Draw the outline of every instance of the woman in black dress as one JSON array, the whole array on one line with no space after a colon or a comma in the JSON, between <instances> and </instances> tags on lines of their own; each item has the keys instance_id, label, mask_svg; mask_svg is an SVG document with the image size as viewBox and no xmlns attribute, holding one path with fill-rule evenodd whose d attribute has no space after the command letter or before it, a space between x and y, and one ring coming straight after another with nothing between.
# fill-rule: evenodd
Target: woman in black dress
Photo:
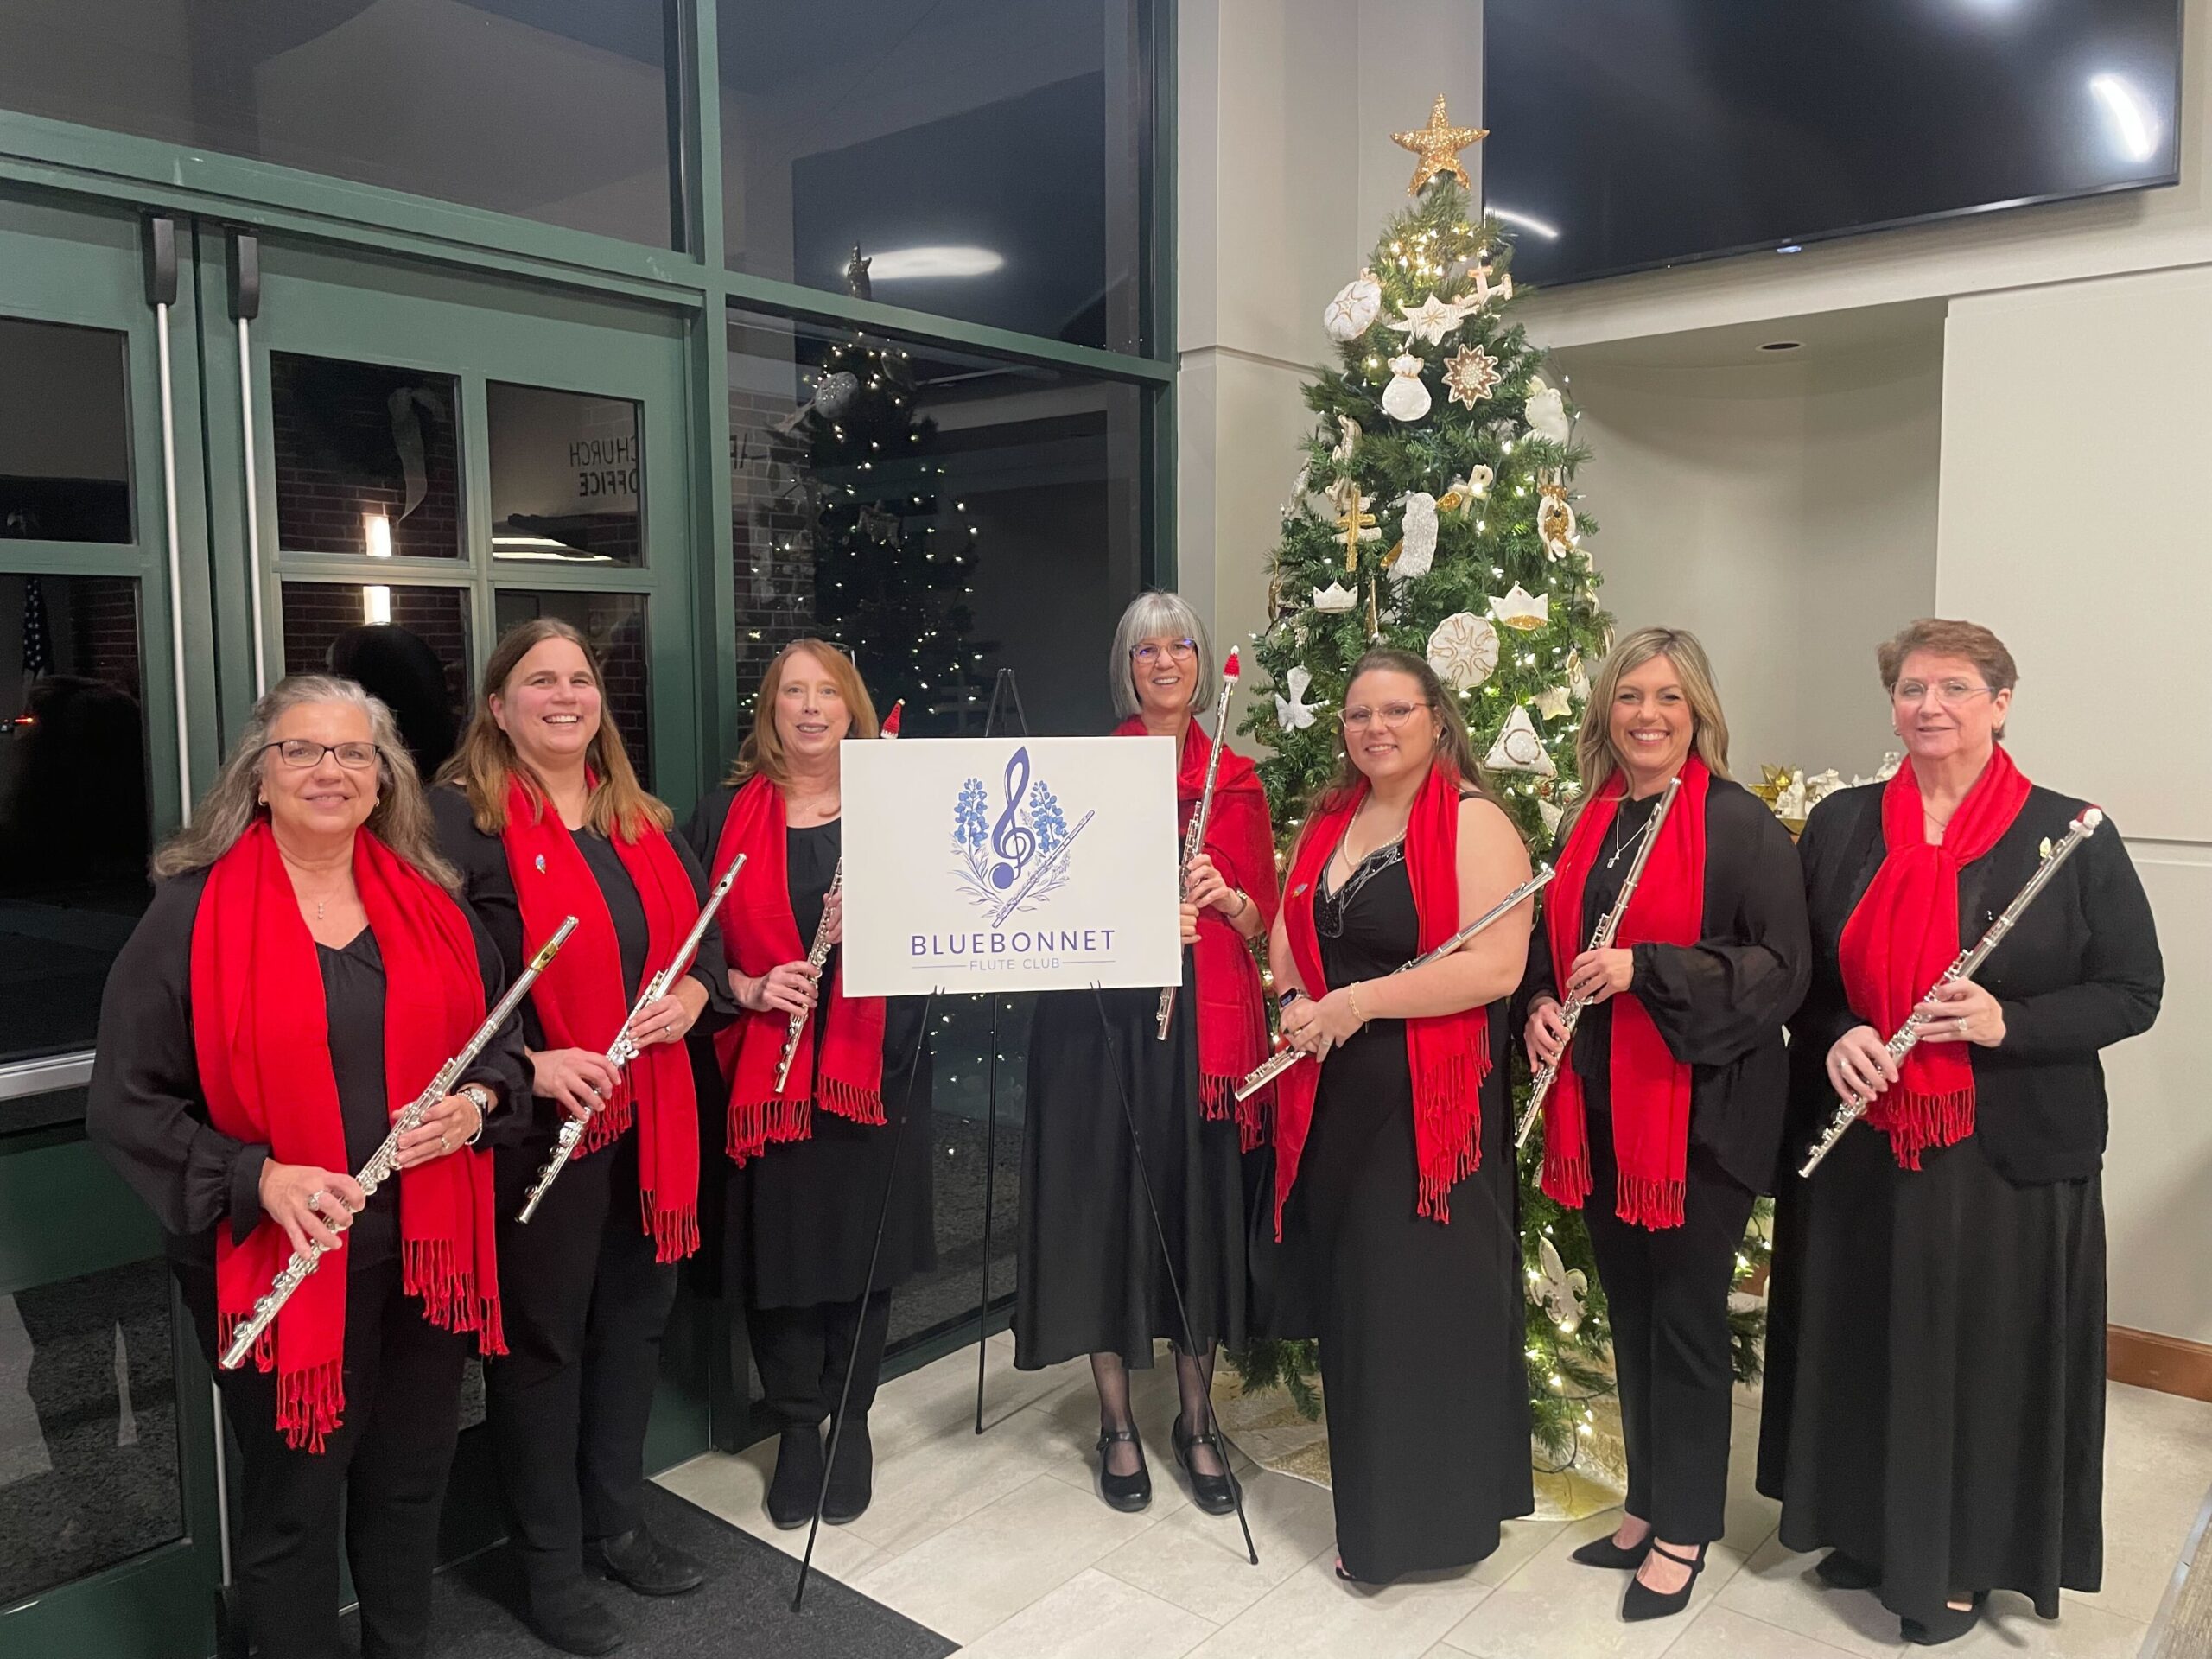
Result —
<instances>
[{"instance_id":1,"label":"woman in black dress","mask_svg":"<svg viewBox=\"0 0 2212 1659\"><path fill-rule=\"evenodd\" d=\"M486 1368L486 1416L525 1586L524 1617L543 1640L569 1653L602 1654L622 1643L621 1627L582 1577L587 1541L595 1566L641 1595L681 1594L704 1581L699 1562L652 1536L644 1518L644 1448L664 1329L677 1292L677 1262L696 1248L699 1144L693 1080L683 1037L695 1023L730 1015L719 931L709 926L687 976L627 1023L639 1053L619 1071L605 1059L645 980L673 959L707 895L707 878L671 828L671 810L641 787L604 705L600 668L582 636L567 623L545 617L510 629L488 658L478 710L431 800L444 852L512 973L570 914L580 925L524 1006L533 1090L526 1133L496 1159L508 1356ZM587 1123L582 1141L527 1224L518 1218L565 1116Z\"/></svg>"},{"instance_id":2,"label":"woman in black dress","mask_svg":"<svg viewBox=\"0 0 2212 1659\"><path fill-rule=\"evenodd\" d=\"M466 1335L493 1353L501 1342L486 1120L508 1131L516 1115L494 1109L527 1090L519 1034L511 1020L400 1146L399 1173L367 1198L354 1179L407 1106L482 1023L505 982L498 953L450 892L455 877L436 852L419 784L389 711L348 680L303 676L284 678L257 703L237 748L190 823L155 859L156 897L108 977L87 1111L87 1131L161 1219L175 1281L212 1365L296 1249L344 1248L305 1280L238 1369L215 1373L244 1462L234 1565L248 1637L269 1659L330 1659L339 1652L340 1526L359 1604L364 1659L427 1654L440 1508L459 1427Z\"/></svg>"},{"instance_id":3,"label":"woman in black dress","mask_svg":"<svg viewBox=\"0 0 2212 1659\"><path fill-rule=\"evenodd\" d=\"M1216 1346L1246 1340L1247 1213L1242 1154L1258 1142L1257 1114L1238 1115L1233 1084L1265 1055L1264 1001L1250 942L1273 915L1274 870L1265 800L1250 763L1224 748L1205 845L1187 865L1181 934L1189 958L1164 1042L1157 1034L1158 991L1142 988L1104 992L1065 992L1040 997L1030 1038L1015 1329L1017 1367L1033 1370L1089 1354L1100 1402L1100 1494L1117 1510L1141 1510L1151 1501L1150 1480L1130 1404L1128 1370L1150 1368L1157 1338L1175 1344L1180 1409L1171 1438L1198 1504L1211 1514L1230 1513L1237 1499L1211 1413L1210 1391ZM1211 743L1193 715L1216 683L1201 622L1179 596L1147 591L1124 609L1109 658L1120 735L1167 735L1179 744L1179 843L1195 809ZM1170 1253L1165 1259L1131 1144L1128 1103ZM1171 1265L1190 1324L1184 1331L1168 1274Z\"/></svg>"},{"instance_id":4,"label":"woman in black dress","mask_svg":"<svg viewBox=\"0 0 2212 1659\"><path fill-rule=\"evenodd\" d=\"M2108 1109L2098 1052L2152 1026L2164 978L2152 914L2118 830L2107 822L2072 855L1971 982L1928 989L2015 895L2085 804L2029 784L1999 741L2017 673L1997 636L1972 623L1930 619L1911 624L1878 652L1906 761L1890 782L1838 791L1815 809L1801 842L1815 953L1811 989L1792 1027L1791 1165L1798 1163L1842 1098L1863 1094L1872 1104L1807 1180L1788 1176L1777 1211L1758 1485L1783 1503L1780 1537L1792 1549L1830 1548L1817 1571L1832 1586L1875 1589L1913 1643L1939 1644L1971 1631L1990 1589L2015 1590L2054 1619L2064 1589L2094 1592L2101 1584L2106 1284L2101 1171ZM1900 1066L1885 1040L1917 1011L1923 1034Z\"/></svg>"},{"instance_id":5,"label":"woman in black dress","mask_svg":"<svg viewBox=\"0 0 2212 1659\"><path fill-rule=\"evenodd\" d=\"M1526 848L1506 815L1484 794L1464 721L1423 658L1376 648L1354 666L1340 717L1345 747L1336 778L1314 806L1296 850L1270 953L1287 1041L1319 1060L1284 1073L1278 1092L1277 1189L1286 1294L1309 1315L1324 1379L1341 1577L1370 1583L1480 1561L1497 1547L1502 1521L1533 1509L1517 1195L1505 1065L1505 1001L1521 977L1531 923L1518 908L1445 959L1404 975L1393 971L1491 906L1530 874Z\"/></svg>"},{"instance_id":6,"label":"woman in black dress","mask_svg":"<svg viewBox=\"0 0 2212 1659\"><path fill-rule=\"evenodd\" d=\"M766 1510L779 1529L805 1525L819 1497L832 1525L857 1519L872 1500L872 1449L867 1420L878 1382L893 1288L935 1266L930 1167L924 1149L933 1099L921 1000L847 997L840 982L841 747L846 739L878 736L876 713L855 666L833 645L807 638L786 645L769 664L756 698L754 721L728 783L701 803L685 833L693 849L719 868L742 850L750 879L732 893L721 912L733 993L743 1013L715 1041L721 1111L702 1114L712 1146L724 1150L721 1288L749 1335L766 1403L783 1427ZM835 1468L823 1497L823 1425L847 1402ZM868 1274L887 1178L893 1181L880 1259ZM801 1020L784 1084L776 1080L794 1017Z\"/></svg>"},{"instance_id":7,"label":"woman in black dress","mask_svg":"<svg viewBox=\"0 0 2212 1659\"><path fill-rule=\"evenodd\" d=\"M1763 803L1726 777L1727 728L1705 652L1685 631L1646 627L1623 639L1596 674L1578 742L1584 797L1554 852L1556 877L1517 1001L1532 1070L1557 1061L1565 1035L1562 1001L1586 997L1568 1062L1546 1098L1544 1189L1559 1202L1584 1209L1610 1313L1629 1472L1624 1520L1614 1534L1576 1550L1578 1562L1638 1571L1622 1606L1629 1621L1668 1616L1686 1607L1708 1544L1723 1535L1732 1405L1728 1294L1755 1195L1775 1186L1788 1084L1783 1023L1802 996L1810 965L1802 880L1789 833ZM1680 784L1611 949L1585 950L1585 942L1615 905L1672 779Z\"/></svg>"}]
</instances>

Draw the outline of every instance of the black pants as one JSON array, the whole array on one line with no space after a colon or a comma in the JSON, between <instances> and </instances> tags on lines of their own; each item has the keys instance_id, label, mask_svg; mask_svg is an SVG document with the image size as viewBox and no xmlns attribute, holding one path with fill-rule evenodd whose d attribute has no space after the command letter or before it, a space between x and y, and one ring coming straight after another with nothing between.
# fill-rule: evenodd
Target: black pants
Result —
<instances>
[{"instance_id":1,"label":"black pants","mask_svg":"<svg viewBox=\"0 0 2212 1659\"><path fill-rule=\"evenodd\" d=\"M644 1448L664 1328L677 1290L677 1268L656 1262L652 1239L642 1230L634 1133L609 1147L570 1161L528 1225L512 1220L543 1159L542 1145L500 1150L496 1165L500 1211L499 1249L506 1355L486 1366L486 1413L514 1542L532 1596L569 1591L581 1580L582 1541L626 1533L643 1522Z\"/></svg>"},{"instance_id":2,"label":"black pants","mask_svg":"<svg viewBox=\"0 0 2212 1659\"><path fill-rule=\"evenodd\" d=\"M1590 1116L1592 1192L1583 1207L1609 1309L1629 1476L1625 1512L1650 1522L1657 1536L1675 1544L1702 1544L1723 1535L1732 1410L1732 1375L1727 1300L1754 1195L1723 1171L1702 1146L1690 1147L1683 1226L1654 1230L1619 1221L1615 1208L1616 1172L1610 1116L1594 1111Z\"/></svg>"},{"instance_id":3,"label":"black pants","mask_svg":"<svg viewBox=\"0 0 2212 1659\"><path fill-rule=\"evenodd\" d=\"M803 1307L756 1308L747 1312L754 1361L760 1376L766 1405L785 1427L817 1426L836 1411L849 1370L853 1372L848 1418L864 1419L875 1396L887 1337L891 1292L879 1291L866 1300Z\"/></svg>"},{"instance_id":4,"label":"black pants","mask_svg":"<svg viewBox=\"0 0 2212 1659\"><path fill-rule=\"evenodd\" d=\"M248 1365L214 1373L241 1452L242 1514L234 1520L233 1571L246 1623L261 1659L337 1659L340 1654L339 1547L342 1510L346 1550L359 1604L363 1659L418 1659L428 1653L439 1520L459 1427L461 1385L468 1339L430 1326L417 1301L403 1294L397 1259L351 1273L347 1283L341 1423L318 1452L291 1449L275 1425L277 1376ZM213 1268L179 1262L175 1270L205 1352L216 1357Z\"/></svg>"}]
</instances>

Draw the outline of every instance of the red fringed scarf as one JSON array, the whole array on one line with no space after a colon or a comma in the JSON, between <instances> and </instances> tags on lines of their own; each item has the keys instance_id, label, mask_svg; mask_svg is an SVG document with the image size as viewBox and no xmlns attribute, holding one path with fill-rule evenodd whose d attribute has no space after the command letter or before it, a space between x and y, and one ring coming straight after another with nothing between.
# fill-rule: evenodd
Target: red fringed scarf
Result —
<instances>
[{"instance_id":1,"label":"red fringed scarf","mask_svg":"<svg viewBox=\"0 0 2212 1659\"><path fill-rule=\"evenodd\" d=\"M1201 1110L1211 1122L1236 1118L1243 1151L1262 1144L1272 1089L1263 1090L1240 1103L1234 1098L1236 1084L1267 1058L1268 1046L1265 999L1255 957L1225 914L1211 908L1200 912L1194 958ZM1279 900L1272 831L1263 786L1253 763L1224 745L1203 848L1227 883L1258 906L1263 925L1271 925ZM1201 796L1213 743L1194 719L1186 728L1177 776L1179 852ZM1116 728L1116 735L1146 735L1141 718L1133 717Z\"/></svg>"},{"instance_id":2,"label":"red fringed scarf","mask_svg":"<svg viewBox=\"0 0 2212 1659\"><path fill-rule=\"evenodd\" d=\"M726 1145L728 1156L741 1165L772 1144L808 1140L815 1104L856 1123L880 1125L886 1122L881 1086L887 1007L883 998L847 998L842 989L842 966L831 973L812 1017L803 1025L784 1093L777 1094L774 1079L790 1020L783 1011L747 1012L715 1035L715 1052L729 1087ZM780 791L765 774L756 774L736 791L721 833L714 864L720 870L741 850L747 855L747 879L725 899L721 916L726 954L737 969L753 976L806 957L810 942L802 941L789 898L785 809ZM815 1047L821 1044L820 1093L815 1094Z\"/></svg>"},{"instance_id":3,"label":"red fringed scarf","mask_svg":"<svg viewBox=\"0 0 2212 1659\"><path fill-rule=\"evenodd\" d=\"M578 928L530 994L549 1047L606 1051L623 1030L629 1007L618 939L612 918L591 870L556 811L518 774L511 778L503 841L518 899L526 951L551 936L568 915L578 917ZM697 1249L698 1149L695 1086L684 1044L650 1044L623 1069L614 1095L592 1119L577 1151L580 1157L607 1146L638 1122L643 1227L654 1239L658 1262L678 1261ZM664 834L649 826L634 843L617 835L611 841L637 892L648 924L647 977L671 961L696 916L700 900L689 874Z\"/></svg>"},{"instance_id":4,"label":"red fringed scarf","mask_svg":"<svg viewBox=\"0 0 2212 1659\"><path fill-rule=\"evenodd\" d=\"M210 870L192 933L190 991L197 1070L214 1128L238 1141L267 1145L275 1161L352 1173L328 1042L327 1019L315 946L266 820L257 820ZM392 1113L409 1104L485 1019L486 1005L473 931L451 897L365 830L355 835L353 874L384 964L385 1082ZM489 1151L460 1150L399 1174L403 1285L435 1326L475 1335L481 1353L504 1354L495 1257L495 1209ZM254 1347L253 1363L278 1376L276 1423L290 1446L318 1452L341 1420L347 1272L342 1252L307 1279ZM217 1343L225 1347L292 1254L287 1233L265 1216L242 1244L225 1225L217 1236Z\"/></svg>"},{"instance_id":5,"label":"red fringed scarf","mask_svg":"<svg viewBox=\"0 0 2212 1659\"><path fill-rule=\"evenodd\" d=\"M1620 1219L1654 1230L1683 1224L1691 1105L1691 1067L1676 1060L1640 1000L1631 993L1612 997L1609 1077L1617 1179L1616 1210ZM1616 949L1643 942L1690 946L1702 935L1709 771L1694 753L1680 771L1681 787L1616 934ZM1580 814L1560 855L1544 919L1555 984L1564 986L1570 964L1586 945L1582 934L1585 887L1626 792L1626 775L1618 772ZM1585 1090L1568 1056L1563 1059L1546 1102L1542 1190L1558 1203L1579 1208L1592 1189Z\"/></svg>"},{"instance_id":6,"label":"red fringed scarf","mask_svg":"<svg viewBox=\"0 0 2212 1659\"><path fill-rule=\"evenodd\" d=\"M1450 1188L1481 1165L1480 1088L1491 1068L1488 1008L1404 1021L1412 1084L1420 1215L1448 1224ZM1442 767L1433 767L1414 803L1405 837L1405 859L1418 919L1417 946L1424 952L1440 944L1462 925L1457 879L1458 786ZM1313 817L1299 845L1286 898L1285 926L1293 959L1310 995L1319 998L1328 992L1313 917L1314 893L1350 821L1369 791L1363 779L1342 804ZM1281 1237L1282 1207L1294 1186L1318 1090L1320 1065L1303 1063L1285 1072L1277 1085L1276 1231Z\"/></svg>"},{"instance_id":7,"label":"red fringed scarf","mask_svg":"<svg viewBox=\"0 0 2212 1659\"><path fill-rule=\"evenodd\" d=\"M1843 927L1839 947L1840 969L1850 1007L1886 1038L1900 1027L1963 947L1957 906L1961 868L1986 855L2010 829L2028 798L2031 785L2000 743L1948 823L1941 844L1928 844L1923 828L1923 798L1910 759L1888 781L1882 798L1883 862ZM1916 1171L1924 1148L1950 1146L1974 1133L1974 1081L1970 1054L1965 1045L1922 1043L1902 1063L1900 1081L1870 1103L1866 1122L1889 1135L1899 1166Z\"/></svg>"}]
</instances>

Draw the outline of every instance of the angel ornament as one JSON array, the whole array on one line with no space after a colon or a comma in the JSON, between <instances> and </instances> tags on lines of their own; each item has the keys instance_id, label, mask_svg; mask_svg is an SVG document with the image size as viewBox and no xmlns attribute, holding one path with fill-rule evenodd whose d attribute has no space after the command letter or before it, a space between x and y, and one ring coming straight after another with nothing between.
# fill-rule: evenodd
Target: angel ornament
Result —
<instances>
[{"instance_id":1,"label":"angel ornament","mask_svg":"<svg viewBox=\"0 0 2212 1659\"><path fill-rule=\"evenodd\" d=\"M1402 538L1394 556L1386 561L1390 578L1395 583L1405 583L1427 573L1433 566L1438 537L1439 502L1425 492L1414 492L1404 497Z\"/></svg>"},{"instance_id":2,"label":"angel ornament","mask_svg":"<svg viewBox=\"0 0 2212 1659\"><path fill-rule=\"evenodd\" d=\"M1339 415L1337 418L1339 429L1339 442L1329 451L1331 460L1340 466L1349 464L1363 431L1357 421L1348 416Z\"/></svg>"},{"instance_id":3,"label":"angel ornament","mask_svg":"<svg viewBox=\"0 0 2212 1659\"><path fill-rule=\"evenodd\" d=\"M1539 1268L1529 1270L1529 1300L1545 1312L1562 1335L1573 1335L1582 1321L1588 1278L1580 1269L1567 1269L1550 1238L1539 1236Z\"/></svg>"},{"instance_id":4,"label":"angel ornament","mask_svg":"<svg viewBox=\"0 0 2212 1659\"><path fill-rule=\"evenodd\" d=\"M1529 393L1524 403L1524 420L1536 435L1564 447L1571 437L1571 423L1561 390L1544 383L1540 378L1532 378Z\"/></svg>"},{"instance_id":5,"label":"angel ornament","mask_svg":"<svg viewBox=\"0 0 2212 1659\"><path fill-rule=\"evenodd\" d=\"M1541 475L1538 486L1539 499L1535 518L1537 532L1548 557L1555 562L1563 561L1578 550L1576 514L1567 498L1567 489L1563 472L1553 470Z\"/></svg>"}]
</instances>

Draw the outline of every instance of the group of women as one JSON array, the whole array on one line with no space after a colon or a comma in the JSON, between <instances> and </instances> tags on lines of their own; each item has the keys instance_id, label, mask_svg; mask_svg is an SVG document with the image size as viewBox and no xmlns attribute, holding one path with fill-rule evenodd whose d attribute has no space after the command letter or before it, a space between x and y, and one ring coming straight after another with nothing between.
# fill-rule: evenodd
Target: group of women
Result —
<instances>
[{"instance_id":1,"label":"group of women","mask_svg":"<svg viewBox=\"0 0 2212 1659\"><path fill-rule=\"evenodd\" d=\"M1575 1559L1628 1572L1624 1618L1679 1611L1723 1526L1731 1414L1728 1294L1754 1195L1780 1190L1758 1480L1829 1583L1873 1588L1921 1643L1965 1634L1992 1588L2025 1592L2044 1615L2099 1581L2103 1319L2101 1048L2151 1024L2162 978L2150 910L2116 833L2087 842L1974 982L1927 990L2007 900L2082 804L2029 785L1999 742L2016 675L1993 634L1932 620L1912 625L1879 653L1905 761L1894 778L1824 801L1798 844L1727 772L1727 730L1706 656L1687 632L1648 628L1624 639L1595 676L1578 744L1584 789L1560 829L1541 924L1525 904L1448 957L1397 972L1529 879L1529 852L1479 770L1459 705L1419 656L1371 650L1348 680L1337 773L1305 810L1280 893L1268 803L1250 761L1224 749L1205 838L1185 869L1185 971L1161 1041L1154 991L1046 996L1031 1039L1014 1338L1025 1369L1088 1356L1099 1398L1099 1495L1122 1510L1152 1499L1128 1376L1169 1343L1179 1384L1173 1452L1200 1509L1224 1515L1242 1496L1210 1403L1216 1354L1260 1333L1319 1338L1343 1578L1364 1584L1478 1561L1532 1503L1509 1043L1558 1068L1541 1128L1544 1190L1585 1213L1610 1306L1630 1482L1621 1523ZM647 1526L642 1450L662 1330L687 1255L740 1307L779 1441L766 1508L779 1527L855 1519L873 1494L868 1426L893 1289L933 1264L925 1131L931 1057L918 1010L842 990L839 753L879 727L854 664L821 641L796 640L771 664L731 777L681 830L631 768L586 640L543 620L499 641L461 748L426 791L384 706L346 679L294 676L264 696L212 791L156 860L156 897L109 980L88 1122L159 1218L203 1346L219 1352L294 1249L338 1248L220 1384L244 1459L234 1573L250 1630L266 1656L335 1654L341 1517L368 1659L427 1653L437 1518L473 1347L533 1629L566 1652L610 1652L623 1630L586 1571L652 1596L695 1588L704 1569ZM1196 810L1216 743L1192 719L1214 677L1203 627L1179 597L1145 594L1122 617L1109 667L1122 732L1178 743L1179 829ZM518 1012L401 1144L397 1176L367 1193L350 1176L568 916L578 925ZM673 989L632 1012L643 984L671 963L717 872L746 863ZM1281 1041L1312 1057L1243 1103L1235 1090L1270 1047L1259 950L1270 963ZM1811 1180L1783 1172L1851 1094L1872 1104ZM567 1120L584 1125L577 1153L526 1224L524 1199ZM1642 874L1609 947L1584 948L1643 854ZM1916 1008L1924 1036L1900 1064L1885 1041Z\"/></svg>"}]
</instances>

